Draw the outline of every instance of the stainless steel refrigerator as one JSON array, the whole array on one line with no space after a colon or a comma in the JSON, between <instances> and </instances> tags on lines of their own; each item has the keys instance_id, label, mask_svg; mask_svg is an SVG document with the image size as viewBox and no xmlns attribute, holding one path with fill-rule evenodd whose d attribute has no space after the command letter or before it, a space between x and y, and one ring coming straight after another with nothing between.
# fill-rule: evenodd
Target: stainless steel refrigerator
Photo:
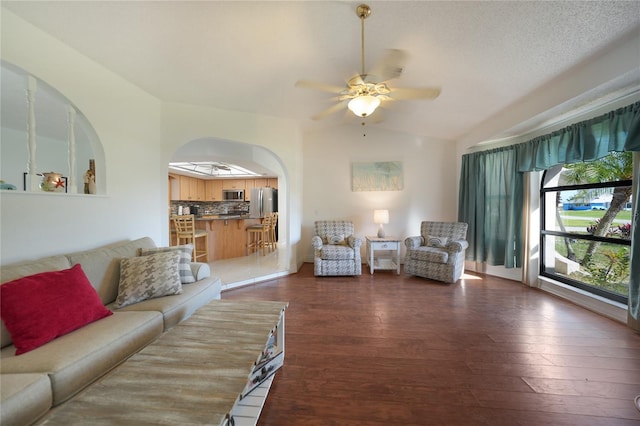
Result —
<instances>
[{"instance_id":1,"label":"stainless steel refrigerator","mask_svg":"<svg viewBox=\"0 0 640 426\"><path fill-rule=\"evenodd\" d=\"M264 187L262 188L252 188L250 198L250 217L255 218L261 218L268 214L278 211L278 206L277 189L269 187Z\"/></svg>"}]
</instances>

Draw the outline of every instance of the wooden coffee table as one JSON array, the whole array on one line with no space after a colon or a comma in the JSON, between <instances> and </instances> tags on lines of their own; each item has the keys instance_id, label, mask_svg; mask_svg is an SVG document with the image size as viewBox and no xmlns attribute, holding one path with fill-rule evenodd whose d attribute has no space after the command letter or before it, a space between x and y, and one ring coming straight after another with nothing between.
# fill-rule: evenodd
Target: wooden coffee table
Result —
<instances>
[{"instance_id":1,"label":"wooden coffee table","mask_svg":"<svg viewBox=\"0 0 640 426\"><path fill-rule=\"evenodd\" d=\"M240 399L247 390L254 364L263 352L268 341L275 341L281 363L284 358L284 312L287 306L286 302L238 301L216 300L201 308L188 319L170 330L68 402L52 410L40 423L48 425L123 425L127 424L146 425L176 425L180 424L219 425L255 425L265 400L273 376L245 397Z\"/></svg>"}]
</instances>

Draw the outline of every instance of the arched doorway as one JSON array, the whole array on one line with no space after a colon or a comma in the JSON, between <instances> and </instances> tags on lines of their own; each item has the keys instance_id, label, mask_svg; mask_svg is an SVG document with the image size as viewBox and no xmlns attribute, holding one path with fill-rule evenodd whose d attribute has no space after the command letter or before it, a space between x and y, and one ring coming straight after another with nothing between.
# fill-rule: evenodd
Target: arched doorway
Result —
<instances>
[{"instance_id":1,"label":"arched doorway","mask_svg":"<svg viewBox=\"0 0 640 426\"><path fill-rule=\"evenodd\" d=\"M223 171L219 174L206 175L199 172L191 173L168 167L169 175L186 175L198 180L208 181L221 180L244 180L248 182L261 182L276 179L278 192L278 200L277 205L279 229L278 250L263 256L259 253L220 259L210 259L209 263L214 274L223 280L223 290L264 280L270 278L288 274L291 261L289 225L289 197L287 173L280 158L265 147L211 137L205 137L186 142L173 153L170 162L228 164L254 173L245 176L233 175ZM218 199L209 195L198 201L198 214L208 213L211 217L235 209L248 212L250 201L238 201ZM169 183L169 208L173 215L178 203L194 206L194 203L178 200L186 196L176 197L170 178Z\"/></svg>"}]
</instances>

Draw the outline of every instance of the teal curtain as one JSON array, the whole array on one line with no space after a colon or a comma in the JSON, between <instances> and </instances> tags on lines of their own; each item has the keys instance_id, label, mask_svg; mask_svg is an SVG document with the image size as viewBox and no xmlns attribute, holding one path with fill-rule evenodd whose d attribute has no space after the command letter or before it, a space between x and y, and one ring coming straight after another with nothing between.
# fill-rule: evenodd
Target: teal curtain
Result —
<instances>
[{"instance_id":1,"label":"teal curtain","mask_svg":"<svg viewBox=\"0 0 640 426\"><path fill-rule=\"evenodd\" d=\"M518 171L523 172L545 170L554 165L596 160L605 156L612 151L640 151L640 140L631 136L632 131L640 132L640 101L630 105L589 120L578 123L552 133L515 146L518 152Z\"/></svg>"},{"instance_id":2,"label":"teal curtain","mask_svg":"<svg viewBox=\"0 0 640 426\"><path fill-rule=\"evenodd\" d=\"M522 228L523 172L544 170L554 165L585 161L592 161L603 157L612 151L640 151L640 101L627 106L517 145L463 155L460 180L458 221L469 223L467 260L485 262L491 265L503 265L508 268L521 266L523 248L522 244L524 232ZM640 195L635 192L634 231L632 238L632 253L629 304L633 317L638 319L640 300L640 235L638 220L638 210Z\"/></svg>"},{"instance_id":3,"label":"teal curtain","mask_svg":"<svg viewBox=\"0 0 640 426\"><path fill-rule=\"evenodd\" d=\"M485 262L491 265L503 265L508 268L521 267L522 255L522 232L523 174L516 171L516 150L508 147L499 149L464 155L462 161L462 181L472 183L461 186L459 197L459 220L469 224L467 236L469 243L466 256L468 260Z\"/></svg>"}]
</instances>

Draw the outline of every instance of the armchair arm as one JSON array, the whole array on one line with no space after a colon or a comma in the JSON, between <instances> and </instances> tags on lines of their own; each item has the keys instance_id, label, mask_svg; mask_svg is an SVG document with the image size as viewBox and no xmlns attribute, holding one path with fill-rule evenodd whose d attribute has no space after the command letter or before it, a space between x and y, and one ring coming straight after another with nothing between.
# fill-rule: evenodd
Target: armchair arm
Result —
<instances>
[{"instance_id":1,"label":"armchair arm","mask_svg":"<svg viewBox=\"0 0 640 426\"><path fill-rule=\"evenodd\" d=\"M311 243L314 249L318 250L322 248L323 244L322 238L316 235L312 237Z\"/></svg>"},{"instance_id":2,"label":"armchair arm","mask_svg":"<svg viewBox=\"0 0 640 426\"><path fill-rule=\"evenodd\" d=\"M356 249L360 248L362 244L362 239L359 238L352 235L348 237L347 242L350 247Z\"/></svg>"},{"instance_id":3,"label":"armchair arm","mask_svg":"<svg viewBox=\"0 0 640 426\"><path fill-rule=\"evenodd\" d=\"M407 249L411 249L419 247L419 246L423 245L423 238L420 236L410 236L412 237L407 237L404 241L404 243L407 248Z\"/></svg>"},{"instance_id":4,"label":"armchair arm","mask_svg":"<svg viewBox=\"0 0 640 426\"><path fill-rule=\"evenodd\" d=\"M456 253L464 251L469 245L467 241L465 240L456 240L448 242L447 247L446 246L447 251Z\"/></svg>"}]
</instances>

